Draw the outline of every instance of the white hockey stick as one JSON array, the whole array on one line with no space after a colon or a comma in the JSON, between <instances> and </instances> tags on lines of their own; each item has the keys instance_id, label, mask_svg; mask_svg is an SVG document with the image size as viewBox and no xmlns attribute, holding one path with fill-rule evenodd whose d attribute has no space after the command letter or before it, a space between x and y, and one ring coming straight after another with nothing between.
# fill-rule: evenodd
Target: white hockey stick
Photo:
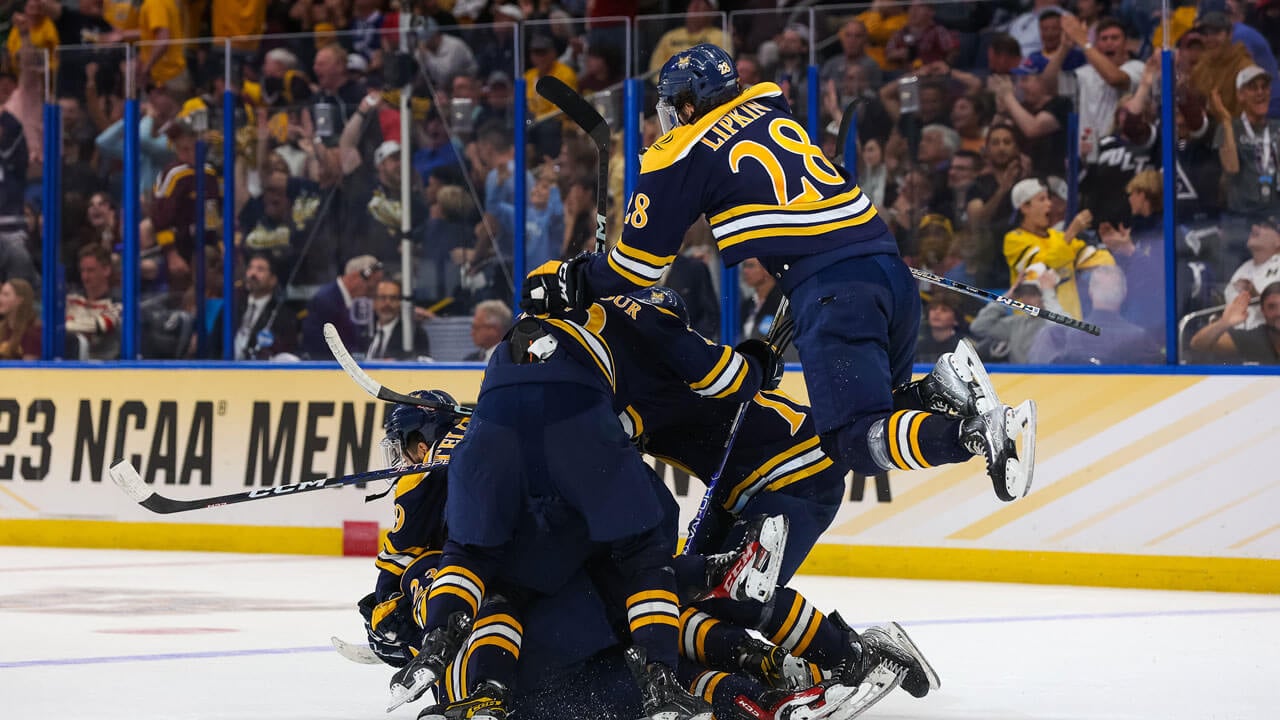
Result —
<instances>
[{"instance_id":1,"label":"white hockey stick","mask_svg":"<svg viewBox=\"0 0 1280 720\"><path fill-rule=\"evenodd\" d=\"M332 635L331 643L335 651L344 658L358 664L373 665L382 664L382 660L365 644L348 642Z\"/></svg>"},{"instance_id":2,"label":"white hockey stick","mask_svg":"<svg viewBox=\"0 0 1280 720\"><path fill-rule=\"evenodd\" d=\"M344 345L335 326L327 322L322 329L327 344L338 363L351 379L364 389L367 393L380 400L429 408L449 410L461 416L471 416L472 410L463 406L446 404L430 399L419 398L391 390L376 381L361 368Z\"/></svg>"}]
</instances>

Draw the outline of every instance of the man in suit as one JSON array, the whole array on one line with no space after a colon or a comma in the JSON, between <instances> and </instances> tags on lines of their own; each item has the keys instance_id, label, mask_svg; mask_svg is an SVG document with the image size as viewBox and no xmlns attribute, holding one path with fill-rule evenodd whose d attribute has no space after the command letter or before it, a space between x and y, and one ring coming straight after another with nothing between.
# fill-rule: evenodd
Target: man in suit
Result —
<instances>
[{"instance_id":1,"label":"man in suit","mask_svg":"<svg viewBox=\"0 0 1280 720\"><path fill-rule=\"evenodd\" d=\"M412 348L407 351L403 349L404 326L400 323L400 306L402 291L400 283L394 280L385 279L377 284L374 299L374 313L376 321L366 360L412 360L428 356L430 352L429 339L424 329L415 322L412 326Z\"/></svg>"},{"instance_id":2,"label":"man in suit","mask_svg":"<svg viewBox=\"0 0 1280 720\"><path fill-rule=\"evenodd\" d=\"M326 322L334 324L343 343L350 350L361 351L368 347L368 330L373 317L371 297L382 276L382 264L373 255L361 255L349 260L344 267L344 274L316 292L309 302L302 326L302 351L308 359L323 360L333 359L324 338L323 327Z\"/></svg>"},{"instance_id":3,"label":"man in suit","mask_svg":"<svg viewBox=\"0 0 1280 720\"><path fill-rule=\"evenodd\" d=\"M284 353L295 353L297 346L297 329L295 312L283 306L283 299L277 292L279 280L271 255L263 250L251 254L246 265L243 283L244 293L237 298L236 308L243 307L234 339L235 359L267 360Z\"/></svg>"},{"instance_id":4,"label":"man in suit","mask_svg":"<svg viewBox=\"0 0 1280 720\"><path fill-rule=\"evenodd\" d=\"M465 361L488 362L493 350L503 338L512 323L513 315L511 309L500 300L486 300L477 304L473 316L471 332L473 342L478 349L464 358Z\"/></svg>"}]
</instances>

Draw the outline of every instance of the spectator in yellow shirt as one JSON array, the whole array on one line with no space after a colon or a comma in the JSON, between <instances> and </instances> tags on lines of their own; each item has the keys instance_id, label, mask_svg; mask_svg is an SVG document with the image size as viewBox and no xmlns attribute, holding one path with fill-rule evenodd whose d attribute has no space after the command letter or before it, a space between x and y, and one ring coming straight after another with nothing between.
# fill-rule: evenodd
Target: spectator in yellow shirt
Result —
<instances>
[{"instance_id":1,"label":"spectator in yellow shirt","mask_svg":"<svg viewBox=\"0 0 1280 720\"><path fill-rule=\"evenodd\" d=\"M54 50L59 44L59 38L54 23L46 16L38 0L27 0L24 12L17 12L12 16L13 24L7 40L7 48L14 71L20 70L19 53L24 46L29 46L39 50L48 51L48 57L51 69L57 69L57 59Z\"/></svg>"},{"instance_id":2,"label":"spectator in yellow shirt","mask_svg":"<svg viewBox=\"0 0 1280 720\"><path fill-rule=\"evenodd\" d=\"M523 74L528 87L526 93L529 111L535 120L539 120L557 109L554 105L537 94L535 86L538 79L548 75L558 78L571 88L577 90L577 77L575 72L557 59L553 40L549 36L539 34L532 37L529 42L529 50L532 67Z\"/></svg>"},{"instance_id":3,"label":"spectator in yellow shirt","mask_svg":"<svg viewBox=\"0 0 1280 720\"><path fill-rule=\"evenodd\" d=\"M890 69L896 66L885 57L885 49L888 42L899 30L906 26L908 19L904 3L893 0L874 0L870 9L857 15L856 19L862 22L867 31L867 39L866 54L871 57L884 69Z\"/></svg>"},{"instance_id":4,"label":"spectator in yellow shirt","mask_svg":"<svg viewBox=\"0 0 1280 720\"><path fill-rule=\"evenodd\" d=\"M137 31L139 26L139 6L132 0L104 0L102 14L105 20L118 32Z\"/></svg>"},{"instance_id":5,"label":"spectator in yellow shirt","mask_svg":"<svg viewBox=\"0 0 1280 720\"><path fill-rule=\"evenodd\" d=\"M149 85L168 85L177 96L184 97L190 93L191 86L182 45L175 42L183 39L183 21L182 16L174 0L143 0L139 10L137 37L143 44L138 46L138 54L141 64L141 76L146 77ZM164 45L149 45L145 43L169 43Z\"/></svg>"},{"instance_id":6,"label":"spectator in yellow shirt","mask_svg":"<svg viewBox=\"0 0 1280 720\"><path fill-rule=\"evenodd\" d=\"M727 40L716 16L707 14L717 11L718 0L690 0L686 11L685 26L671 30L661 36L650 57L649 72L656 74L670 57L676 53L702 43L710 43L732 52L732 47Z\"/></svg>"}]
</instances>

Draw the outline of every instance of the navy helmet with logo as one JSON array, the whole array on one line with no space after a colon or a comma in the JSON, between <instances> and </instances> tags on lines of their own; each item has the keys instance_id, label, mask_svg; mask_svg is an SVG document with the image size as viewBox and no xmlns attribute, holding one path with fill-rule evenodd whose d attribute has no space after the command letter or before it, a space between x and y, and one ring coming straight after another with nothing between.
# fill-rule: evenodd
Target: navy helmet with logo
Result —
<instances>
[{"instance_id":1,"label":"navy helmet with logo","mask_svg":"<svg viewBox=\"0 0 1280 720\"><path fill-rule=\"evenodd\" d=\"M442 390L418 390L409 394L413 397L432 400L442 404L440 409L398 403L388 414L384 425L385 433L383 444L389 463L405 462L404 452L419 440L417 436L430 447L452 430L460 418L451 408L457 404L453 397Z\"/></svg>"},{"instance_id":2,"label":"navy helmet with logo","mask_svg":"<svg viewBox=\"0 0 1280 720\"><path fill-rule=\"evenodd\" d=\"M738 96L741 90L735 63L727 51L713 44L702 43L672 56L661 69L657 85L659 100L657 109L664 134L680 123L679 110L687 104L694 108L693 120Z\"/></svg>"},{"instance_id":3,"label":"navy helmet with logo","mask_svg":"<svg viewBox=\"0 0 1280 720\"><path fill-rule=\"evenodd\" d=\"M682 320L686 325L690 325L690 319L687 307L682 297L673 289L662 286L655 286L630 292L626 296L635 300L661 308L674 314Z\"/></svg>"}]
</instances>

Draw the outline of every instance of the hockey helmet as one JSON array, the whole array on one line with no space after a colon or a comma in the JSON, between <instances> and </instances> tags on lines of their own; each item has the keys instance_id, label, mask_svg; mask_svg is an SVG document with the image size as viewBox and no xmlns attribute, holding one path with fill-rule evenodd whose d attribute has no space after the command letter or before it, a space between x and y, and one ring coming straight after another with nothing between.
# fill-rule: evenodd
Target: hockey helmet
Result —
<instances>
[{"instance_id":1,"label":"hockey helmet","mask_svg":"<svg viewBox=\"0 0 1280 720\"><path fill-rule=\"evenodd\" d=\"M388 414L384 425L385 435L382 445L388 461L392 466L406 462L405 451L419 441L418 437L430 447L452 430L460 418L451 408L457 404L453 397L443 390L418 390L409 394L413 397L435 401L444 407L433 408L407 404L396 404Z\"/></svg>"},{"instance_id":2,"label":"hockey helmet","mask_svg":"<svg viewBox=\"0 0 1280 720\"><path fill-rule=\"evenodd\" d=\"M677 315L686 325L690 325L690 318L687 307L683 299L677 292L670 288L661 286L656 286L631 292L626 295L637 301L661 308Z\"/></svg>"},{"instance_id":3,"label":"hockey helmet","mask_svg":"<svg viewBox=\"0 0 1280 720\"><path fill-rule=\"evenodd\" d=\"M739 78L734 60L724 49L709 43L702 43L672 56L661 69L657 85L658 97L657 112L664 134L680 123L679 111L686 103L694 107L693 119L697 119L716 107L736 98L741 92Z\"/></svg>"}]
</instances>

